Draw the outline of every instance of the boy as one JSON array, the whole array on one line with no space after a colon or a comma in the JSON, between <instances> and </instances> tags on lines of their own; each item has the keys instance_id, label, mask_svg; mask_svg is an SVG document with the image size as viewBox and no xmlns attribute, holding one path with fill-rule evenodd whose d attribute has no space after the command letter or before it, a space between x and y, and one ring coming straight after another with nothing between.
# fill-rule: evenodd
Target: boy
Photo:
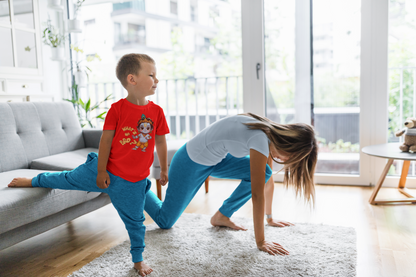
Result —
<instances>
[{"instance_id":1,"label":"boy","mask_svg":"<svg viewBox=\"0 0 416 277\"><path fill-rule=\"evenodd\" d=\"M154 60L145 54L127 54L122 57L118 63L116 70L117 77L128 92L128 96L112 105L106 117L99 147L99 153L90 153L86 162L73 170L56 173L42 173L32 179L22 178L14 178L8 187L42 187L103 192L108 193L114 205L125 225L131 241L131 251L134 267L141 276L145 276L151 273L152 269L143 262L142 253L144 249L144 243L145 227L143 223L145 219L143 212L146 192L150 189L151 183L147 178L153 161L153 154L155 144L161 167L161 173L160 180L163 186L168 182L167 149L165 136L169 131L162 108L150 101L146 100L146 96L154 95L157 85L156 70Z\"/></svg>"}]
</instances>

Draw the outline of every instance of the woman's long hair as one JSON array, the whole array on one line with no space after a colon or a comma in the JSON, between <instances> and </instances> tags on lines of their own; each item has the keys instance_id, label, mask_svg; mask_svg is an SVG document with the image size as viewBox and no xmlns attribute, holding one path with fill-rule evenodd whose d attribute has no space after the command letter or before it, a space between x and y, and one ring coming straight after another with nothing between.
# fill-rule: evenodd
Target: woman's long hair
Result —
<instances>
[{"instance_id":1,"label":"woman's long hair","mask_svg":"<svg viewBox=\"0 0 416 277\"><path fill-rule=\"evenodd\" d=\"M284 162L273 159L276 163L283 165L284 175L283 182L287 188L290 184L295 187L296 195L303 193L304 198L306 202L314 204L315 193L314 180L314 174L317 161L317 154L318 150L314 130L310 125L302 123L286 124L278 124L264 117L250 113L243 114L254 118L259 122L253 123L244 123L251 129L255 129L262 130L267 136L270 141L278 151L283 151L290 154L289 160Z\"/></svg>"}]
</instances>

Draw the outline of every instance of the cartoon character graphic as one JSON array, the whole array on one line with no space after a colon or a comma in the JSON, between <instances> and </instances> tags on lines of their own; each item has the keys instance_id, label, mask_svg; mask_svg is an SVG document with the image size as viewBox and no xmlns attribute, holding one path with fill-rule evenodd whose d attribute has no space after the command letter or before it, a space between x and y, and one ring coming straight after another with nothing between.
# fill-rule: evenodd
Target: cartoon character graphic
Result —
<instances>
[{"instance_id":1,"label":"cartoon character graphic","mask_svg":"<svg viewBox=\"0 0 416 277\"><path fill-rule=\"evenodd\" d=\"M143 113L140 119L137 124L138 135L132 135L133 139L139 139L139 140L133 150L142 149L143 152L147 152L145 151L148 146L148 141L152 138L150 134L153 130L153 122L150 118L146 118L146 117Z\"/></svg>"}]
</instances>

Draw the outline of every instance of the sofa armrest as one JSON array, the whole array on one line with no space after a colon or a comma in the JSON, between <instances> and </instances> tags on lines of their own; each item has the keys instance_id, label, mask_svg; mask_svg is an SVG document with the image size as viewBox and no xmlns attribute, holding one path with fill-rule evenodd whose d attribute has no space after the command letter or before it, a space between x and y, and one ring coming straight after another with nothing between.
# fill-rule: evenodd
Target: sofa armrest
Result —
<instances>
[{"instance_id":1,"label":"sofa armrest","mask_svg":"<svg viewBox=\"0 0 416 277\"><path fill-rule=\"evenodd\" d=\"M99 148L99 145L101 137L103 130L101 129L83 129L82 132L86 148Z\"/></svg>"}]
</instances>

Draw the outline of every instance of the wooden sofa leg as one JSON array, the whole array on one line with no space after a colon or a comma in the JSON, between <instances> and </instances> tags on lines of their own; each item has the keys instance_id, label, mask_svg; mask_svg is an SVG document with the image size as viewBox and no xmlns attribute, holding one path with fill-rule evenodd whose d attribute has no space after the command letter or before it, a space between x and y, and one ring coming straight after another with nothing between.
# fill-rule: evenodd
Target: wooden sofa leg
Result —
<instances>
[{"instance_id":1,"label":"wooden sofa leg","mask_svg":"<svg viewBox=\"0 0 416 277\"><path fill-rule=\"evenodd\" d=\"M162 199L162 188L160 183L160 179L156 179L157 192L157 196L161 201Z\"/></svg>"},{"instance_id":2,"label":"wooden sofa leg","mask_svg":"<svg viewBox=\"0 0 416 277\"><path fill-rule=\"evenodd\" d=\"M209 191L209 176L205 181L205 190L207 194Z\"/></svg>"}]
</instances>

